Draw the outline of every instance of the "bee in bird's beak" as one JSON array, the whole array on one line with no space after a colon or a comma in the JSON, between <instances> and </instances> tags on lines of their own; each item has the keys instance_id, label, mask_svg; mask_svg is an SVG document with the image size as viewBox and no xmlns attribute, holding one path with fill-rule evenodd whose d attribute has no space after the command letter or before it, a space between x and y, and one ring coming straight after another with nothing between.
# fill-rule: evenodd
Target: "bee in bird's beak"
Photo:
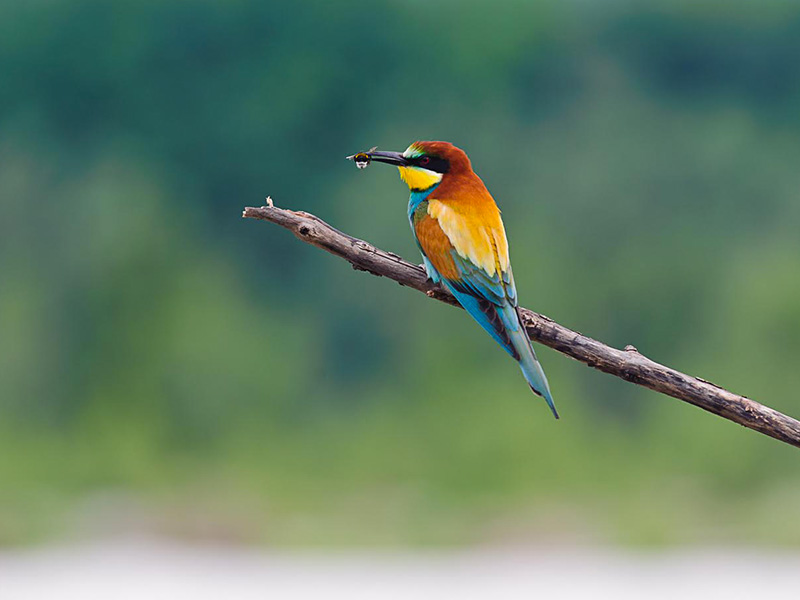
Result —
<instances>
[{"instance_id":1,"label":"bee in bird's beak","mask_svg":"<svg viewBox=\"0 0 800 600\"><path fill-rule=\"evenodd\" d=\"M349 160L353 160L359 169L365 169L373 160L397 166L404 166L408 164L406 157L402 153L396 152L387 152L377 151L377 147L373 147L368 152L361 152L345 157Z\"/></svg>"},{"instance_id":2,"label":"bee in bird's beak","mask_svg":"<svg viewBox=\"0 0 800 600\"><path fill-rule=\"evenodd\" d=\"M366 168L371 162L370 156L366 153L362 152L363 153L359 153L347 158L354 160L355 164L356 164L357 168L362 169Z\"/></svg>"},{"instance_id":3,"label":"bee in bird's beak","mask_svg":"<svg viewBox=\"0 0 800 600\"><path fill-rule=\"evenodd\" d=\"M364 169L369 166L372 160L371 154L377 150L377 145L366 152L361 152L345 157L349 160L353 160L355 163L358 169Z\"/></svg>"}]
</instances>

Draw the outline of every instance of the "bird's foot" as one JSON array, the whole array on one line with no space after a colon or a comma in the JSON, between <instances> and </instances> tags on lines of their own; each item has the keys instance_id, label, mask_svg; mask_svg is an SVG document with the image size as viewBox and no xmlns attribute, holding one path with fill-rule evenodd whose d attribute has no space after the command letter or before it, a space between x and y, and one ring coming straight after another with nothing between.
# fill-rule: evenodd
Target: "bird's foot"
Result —
<instances>
[{"instance_id":1,"label":"bird's foot","mask_svg":"<svg viewBox=\"0 0 800 600\"><path fill-rule=\"evenodd\" d=\"M435 282L428 270L424 262L417 265L419 267L425 271L426 277L426 283L430 284L434 284Z\"/></svg>"}]
</instances>

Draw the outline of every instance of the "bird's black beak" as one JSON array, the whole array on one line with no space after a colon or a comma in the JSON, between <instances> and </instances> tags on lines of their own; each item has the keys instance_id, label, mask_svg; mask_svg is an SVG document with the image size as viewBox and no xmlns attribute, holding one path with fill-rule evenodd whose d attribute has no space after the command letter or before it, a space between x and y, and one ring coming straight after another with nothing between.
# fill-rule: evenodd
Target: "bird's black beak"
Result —
<instances>
[{"instance_id":1,"label":"bird's black beak","mask_svg":"<svg viewBox=\"0 0 800 600\"><path fill-rule=\"evenodd\" d=\"M408 165L408 162L402 153L396 152L373 151L365 153L372 160L396 166L403 166Z\"/></svg>"},{"instance_id":2,"label":"bird's black beak","mask_svg":"<svg viewBox=\"0 0 800 600\"><path fill-rule=\"evenodd\" d=\"M354 160L357 164L361 163L365 166L371 161L375 161L397 166L405 166L409 164L408 160L404 157L402 153L397 152L379 151L372 149L371 151L358 153L347 157L346 158L350 160Z\"/></svg>"}]
</instances>

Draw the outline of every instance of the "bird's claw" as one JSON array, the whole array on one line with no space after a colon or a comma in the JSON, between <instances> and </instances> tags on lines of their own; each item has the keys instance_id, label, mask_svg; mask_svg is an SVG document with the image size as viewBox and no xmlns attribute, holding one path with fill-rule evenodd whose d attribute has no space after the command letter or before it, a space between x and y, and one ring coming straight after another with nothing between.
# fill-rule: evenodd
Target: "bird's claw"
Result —
<instances>
[{"instance_id":1,"label":"bird's claw","mask_svg":"<svg viewBox=\"0 0 800 600\"><path fill-rule=\"evenodd\" d=\"M434 283L433 279L429 273L424 262L417 265L425 272L426 278L426 283L430 284Z\"/></svg>"}]
</instances>

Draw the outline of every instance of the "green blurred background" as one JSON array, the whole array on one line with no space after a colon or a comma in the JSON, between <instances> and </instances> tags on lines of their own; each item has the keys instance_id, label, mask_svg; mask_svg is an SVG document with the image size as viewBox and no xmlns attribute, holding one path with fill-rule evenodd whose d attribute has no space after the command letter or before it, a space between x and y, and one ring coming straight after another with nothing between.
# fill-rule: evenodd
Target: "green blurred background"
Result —
<instances>
[{"instance_id":1,"label":"green blurred background","mask_svg":"<svg viewBox=\"0 0 800 600\"><path fill-rule=\"evenodd\" d=\"M800 546L800 467L797 450L676 401L599 373L545 348L538 349L563 419L555 423L542 401L532 397L513 362L464 314L390 282L364 275L272 225L240 219L241 209L271 195L279 206L312 211L341 229L418 262L406 217L407 191L392 168L357 171L343 156L373 146L400 151L416 139L447 139L464 148L504 211L522 304L616 347L631 343L653 358L799 416L800 342L800 5L786 2L337 2L33 0L0 6L0 545L137 531L184 538L288 546L382 546L534 543L627 545L744 544Z\"/></svg>"}]
</instances>

